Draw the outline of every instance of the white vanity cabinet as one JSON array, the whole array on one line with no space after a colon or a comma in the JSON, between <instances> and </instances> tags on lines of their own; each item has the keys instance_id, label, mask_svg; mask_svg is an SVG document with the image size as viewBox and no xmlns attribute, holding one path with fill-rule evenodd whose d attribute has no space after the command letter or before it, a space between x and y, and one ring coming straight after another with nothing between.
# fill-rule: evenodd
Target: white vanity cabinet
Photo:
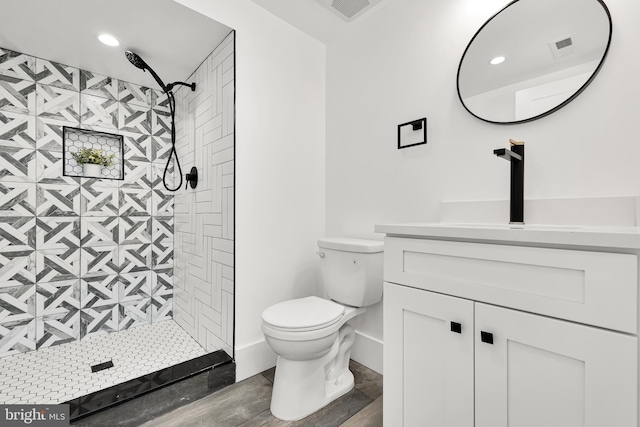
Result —
<instances>
[{"instance_id":1,"label":"white vanity cabinet","mask_svg":"<svg viewBox=\"0 0 640 427\"><path fill-rule=\"evenodd\" d=\"M385 283L384 294L384 426L426 426L453 427L474 426L474 342L473 338L474 302L397 285ZM456 322L461 325L461 333L451 333L450 322Z\"/></svg>"},{"instance_id":2,"label":"white vanity cabinet","mask_svg":"<svg viewBox=\"0 0 640 427\"><path fill-rule=\"evenodd\" d=\"M384 370L385 380L384 425L414 427L638 427L638 274L637 249L574 245L545 245L540 234L532 235L528 243L522 233L503 234L498 242L489 238L464 240L464 229L459 236L439 236L437 230L427 229L424 235L403 236L401 226L378 226L377 231L385 232L384 344Z\"/></svg>"}]
</instances>

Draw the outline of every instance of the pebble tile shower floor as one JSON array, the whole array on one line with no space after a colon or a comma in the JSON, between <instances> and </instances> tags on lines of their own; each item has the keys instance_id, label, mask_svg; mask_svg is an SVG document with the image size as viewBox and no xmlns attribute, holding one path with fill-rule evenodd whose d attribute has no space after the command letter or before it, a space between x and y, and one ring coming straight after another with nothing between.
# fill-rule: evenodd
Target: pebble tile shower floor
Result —
<instances>
[{"instance_id":1,"label":"pebble tile shower floor","mask_svg":"<svg viewBox=\"0 0 640 427\"><path fill-rule=\"evenodd\" d=\"M173 320L166 320L113 334L94 336L81 340L31 352L11 355L0 359L0 404L52 404L65 402L206 354L205 350ZM114 367L93 373L90 366L113 360Z\"/></svg>"}]
</instances>

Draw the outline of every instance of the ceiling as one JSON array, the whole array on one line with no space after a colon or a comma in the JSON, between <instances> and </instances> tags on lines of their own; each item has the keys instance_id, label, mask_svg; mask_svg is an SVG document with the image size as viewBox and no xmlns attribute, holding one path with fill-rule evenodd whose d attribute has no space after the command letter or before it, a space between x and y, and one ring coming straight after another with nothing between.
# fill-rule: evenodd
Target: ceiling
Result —
<instances>
[{"instance_id":1,"label":"ceiling","mask_svg":"<svg viewBox=\"0 0 640 427\"><path fill-rule=\"evenodd\" d=\"M0 0L0 14L3 18L0 28L0 47L131 82L155 88L158 86L148 72L143 72L130 64L123 53L128 50L138 53L158 74L165 83L187 79L232 29L171 0ZM101 33L110 33L120 41L119 47L109 47L98 41L96 36Z\"/></svg>"},{"instance_id":2,"label":"ceiling","mask_svg":"<svg viewBox=\"0 0 640 427\"><path fill-rule=\"evenodd\" d=\"M345 27L349 24L332 13L315 0L251 0L256 4L273 14L320 41L326 43Z\"/></svg>"},{"instance_id":3,"label":"ceiling","mask_svg":"<svg viewBox=\"0 0 640 427\"><path fill-rule=\"evenodd\" d=\"M347 28L353 24L352 22L359 22L383 9L380 5L385 5L393 0L383 0L366 11L361 15L354 18L354 21L349 22L345 21L337 16L324 6L317 0L251 0L264 9L318 40L326 44L337 37Z\"/></svg>"}]
</instances>

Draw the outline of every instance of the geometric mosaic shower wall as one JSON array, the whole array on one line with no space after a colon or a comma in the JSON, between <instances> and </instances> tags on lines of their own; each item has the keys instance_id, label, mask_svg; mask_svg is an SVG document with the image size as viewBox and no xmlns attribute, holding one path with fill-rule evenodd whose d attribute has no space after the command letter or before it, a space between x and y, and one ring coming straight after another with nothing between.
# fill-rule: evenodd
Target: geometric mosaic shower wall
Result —
<instances>
[{"instance_id":1,"label":"geometric mosaic shower wall","mask_svg":"<svg viewBox=\"0 0 640 427\"><path fill-rule=\"evenodd\" d=\"M173 290L173 195L162 186L162 174L170 148L169 104L160 91L6 49L0 48L0 356L47 347L97 334L114 332L172 317ZM63 125L122 135L124 139L124 181L62 176L62 131Z\"/></svg>"}]
</instances>

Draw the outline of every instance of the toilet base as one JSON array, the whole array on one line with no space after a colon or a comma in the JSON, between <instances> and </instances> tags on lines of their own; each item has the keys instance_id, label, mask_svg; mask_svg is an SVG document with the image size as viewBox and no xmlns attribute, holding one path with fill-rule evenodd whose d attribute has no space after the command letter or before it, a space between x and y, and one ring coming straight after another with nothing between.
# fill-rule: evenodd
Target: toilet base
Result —
<instances>
[{"instance_id":1,"label":"toilet base","mask_svg":"<svg viewBox=\"0 0 640 427\"><path fill-rule=\"evenodd\" d=\"M301 361L289 360L279 356L277 362L271 404L271 411L274 416L284 421L293 421L301 419L317 411L351 390L354 386L354 377L348 366L351 345L353 340L353 328L349 325L344 325L328 354L317 359Z\"/></svg>"},{"instance_id":2,"label":"toilet base","mask_svg":"<svg viewBox=\"0 0 640 427\"><path fill-rule=\"evenodd\" d=\"M354 375L348 368L339 379L340 383L337 384L338 380L326 381L325 388L326 386L328 401L323 407L345 394L352 390L355 384Z\"/></svg>"},{"instance_id":3,"label":"toilet base","mask_svg":"<svg viewBox=\"0 0 640 427\"><path fill-rule=\"evenodd\" d=\"M348 368L338 380L329 381L325 381L323 385L326 392L323 396L316 396L311 399L308 388L303 395L299 393L293 396L288 393L282 393L276 390L275 379L271 405L271 412L277 418L287 421L295 421L306 417L321 409L340 397L352 390L354 386L354 377L352 372Z\"/></svg>"}]
</instances>

